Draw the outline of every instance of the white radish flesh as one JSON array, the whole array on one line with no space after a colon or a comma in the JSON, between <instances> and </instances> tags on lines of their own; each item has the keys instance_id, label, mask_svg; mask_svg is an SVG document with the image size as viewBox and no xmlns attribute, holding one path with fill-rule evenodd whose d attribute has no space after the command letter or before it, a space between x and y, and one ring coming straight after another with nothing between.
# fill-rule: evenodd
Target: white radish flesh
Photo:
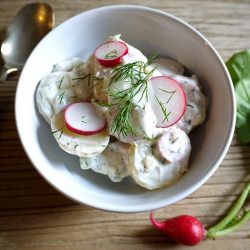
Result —
<instances>
[{"instance_id":1,"label":"white radish flesh","mask_svg":"<svg viewBox=\"0 0 250 250\"><path fill-rule=\"evenodd\" d=\"M151 105L157 119L156 127L163 128L169 127L173 125L178 122L183 115L186 109L186 97L184 92L180 84L176 81L168 77L164 76L158 76L151 79L151 85L153 89L153 95L151 98Z\"/></svg>"},{"instance_id":2,"label":"white radish flesh","mask_svg":"<svg viewBox=\"0 0 250 250\"><path fill-rule=\"evenodd\" d=\"M128 53L128 48L126 44L120 41L112 41L103 44L96 48L94 55L96 59L102 66L107 67L114 67L117 65L121 63L122 57Z\"/></svg>"},{"instance_id":3,"label":"white radish flesh","mask_svg":"<svg viewBox=\"0 0 250 250\"><path fill-rule=\"evenodd\" d=\"M77 102L79 103L74 103L68 106L65 110L64 116L65 122L66 125L68 129L75 133L83 135L89 135L97 133L104 129L106 126L106 121L104 117L99 114L98 114L97 110L93 104L89 102Z\"/></svg>"},{"instance_id":4,"label":"white radish flesh","mask_svg":"<svg viewBox=\"0 0 250 250\"><path fill-rule=\"evenodd\" d=\"M66 152L77 156L82 157L88 158L97 156L104 151L109 142L109 136L106 130L102 130L101 132L95 134L89 135L83 135L77 134L68 129L65 125L64 114L64 110L54 115L51 121L51 127L52 133L59 146Z\"/></svg>"}]
</instances>

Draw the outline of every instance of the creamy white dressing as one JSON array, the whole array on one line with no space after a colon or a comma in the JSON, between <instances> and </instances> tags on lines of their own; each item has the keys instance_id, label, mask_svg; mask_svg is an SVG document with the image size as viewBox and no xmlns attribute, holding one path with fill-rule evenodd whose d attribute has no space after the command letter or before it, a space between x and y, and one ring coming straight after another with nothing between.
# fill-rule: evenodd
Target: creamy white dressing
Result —
<instances>
[{"instance_id":1,"label":"creamy white dressing","mask_svg":"<svg viewBox=\"0 0 250 250\"><path fill-rule=\"evenodd\" d=\"M129 176L127 165L128 165L128 160L129 156L128 154L130 145L128 144L117 141L118 142L109 143L109 144L103 152L103 153L91 158L80 158L80 164L81 168L85 170L87 169L91 169L96 172L99 173L106 175L110 178L110 180L114 182L118 182L122 181L125 177Z\"/></svg>"},{"instance_id":2,"label":"creamy white dressing","mask_svg":"<svg viewBox=\"0 0 250 250\"><path fill-rule=\"evenodd\" d=\"M179 140L177 140L171 145L173 145L172 149L178 151L178 148L181 148L181 157L177 158L174 162L169 162L164 160L156 154L154 144L158 142L152 143L148 141L143 140L138 142L130 147L129 168L129 172L137 184L141 186L151 190L159 188L164 186L168 186L175 182L187 169L188 165L188 161L191 149L190 142L188 136L182 131L181 133L175 132L179 128L174 127L169 129L169 133L179 133Z\"/></svg>"},{"instance_id":3,"label":"creamy white dressing","mask_svg":"<svg viewBox=\"0 0 250 250\"><path fill-rule=\"evenodd\" d=\"M152 77L164 75L171 77L181 84L186 95L187 105L186 112L177 124L169 128L156 128L156 117L146 96L142 96L142 88L132 100L131 120L137 135L130 135L126 136L110 131L119 107L115 106L108 109L95 103L112 103L112 98L108 95L107 90L114 69L102 67L92 54L85 64L80 60L76 58L54 65L52 72L41 80L37 91L36 100L38 108L42 116L51 124L52 132L60 147L68 153L80 156L80 165L82 169L91 169L96 172L106 175L115 183L130 175L138 185L148 189L154 189L170 185L178 179L187 170L191 146L187 133L196 126L202 123L205 118L206 100L201 90L196 76L189 77L183 76L184 68L179 62L166 58L160 58L155 60L154 64L147 67L145 71L150 72L154 66L158 65L157 69L153 72ZM108 125L108 133L104 132L89 136L81 136L65 129L63 121L63 110L69 103L91 99L100 114L104 114ZM129 53L122 57L122 64L132 63L138 61L147 62L147 58L137 49L127 44ZM116 89L125 90L134 83L120 79L115 84ZM106 41L122 41L119 35L107 39ZM109 135L115 136L119 141L109 142ZM152 91L150 84L148 84L148 92Z\"/></svg>"},{"instance_id":4,"label":"creamy white dressing","mask_svg":"<svg viewBox=\"0 0 250 250\"><path fill-rule=\"evenodd\" d=\"M84 63L80 59L74 58L57 64L53 66L52 71L48 75L41 79L37 90L36 97L36 101L39 111L49 124L54 115L58 113L65 108L68 104L73 103L79 101L84 101L89 99L92 95L92 89L88 87L91 81L92 81L89 77L89 72Z\"/></svg>"},{"instance_id":5,"label":"creamy white dressing","mask_svg":"<svg viewBox=\"0 0 250 250\"><path fill-rule=\"evenodd\" d=\"M182 129L187 133L189 133L192 129L201 124L204 122L206 114L206 99L200 88L198 80L196 76L194 75L190 78L185 76L175 75L176 76L172 76L172 78L177 80L181 85L186 95L186 110L183 116L178 123L178 126Z\"/></svg>"}]
</instances>

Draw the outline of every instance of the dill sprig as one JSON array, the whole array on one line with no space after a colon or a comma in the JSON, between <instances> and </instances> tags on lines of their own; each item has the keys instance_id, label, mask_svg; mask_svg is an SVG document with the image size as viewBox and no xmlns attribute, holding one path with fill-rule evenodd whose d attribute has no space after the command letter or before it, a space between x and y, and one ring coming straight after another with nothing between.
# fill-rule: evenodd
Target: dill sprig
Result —
<instances>
[{"instance_id":1,"label":"dill sprig","mask_svg":"<svg viewBox=\"0 0 250 250\"><path fill-rule=\"evenodd\" d=\"M91 74L89 73L90 74L86 74L86 75L74 78L72 78L72 81L78 81L84 79L88 77L89 78Z\"/></svg>"},{"instance_id":2,"label":"dill sprig","mask_svg":"<svg viewBox=\"0 0 250 250\"><path fill-rule=\"evenodd\" d=\"M101 83L104 79L104 77L93 77L93 79L94 83L93 83L92 87L88 87L91 89L95 88L95 87Z\"/></svg>"},{"instance_id":3,"label":"dill sprig","mask_svg":"<svg viewBox=\"0 0 250 250\"><path fill-rule=\"evenodd\" d=\"M60 139L64 131L64 125L63 127L57 130L53 131L52 130L52 134L54 134L60 132L58 137L57 140L61 140Z\"/></svg>"},{"instance_id":4,"label":"dill sprig","mask_svg":"<svg viewBox=\"0 0 250 250\"><path fill-rule=\"evenodd\" d=\"M179 138L180 137L176 137L174 140L172 137L172 144L174 144Z\"/></svg>"},{"instance_id":5,"label":"dill sprig","mask_svg":"<svg viewBox=\"0 0 250 250\"><path fill-rule=\"evenodd\" d=\"M156 95L155 97L157 101L160 106L162 113L164 117L164 118L162 122L162 124L167 120L168 122L168 118L171 113L171 111L167 112L166 106L165 108L163 101L162 103L157 97Z\"/></svg>"},{"instance_id":6,"label":"dill sprig","mask_svg":"<svg viewBox=\"0 0 250 250\"><path fill-rule=\"evenodd\" d=\"M79 83L79 81L87 78L88 83L88 87L90 87L91 79L91 73L89 73L87 74L79 77L73 78L72 77L72 81L77 82L74 84L71 85L73 86L77 86Z\"/></svg>"},{"instance_id":7,"label":"dill sprig","mask_svg":"<svg viewBox=\"0 0 250 250\"><path fill-rule=\"evenodd\" d=\"M155 141L156 138L152 136L153 137L148 136L145 131L143 131L144 137L142 138L151 142L151 143Z\"/></svg>"},{"instance_id":8,"label":"dill sprig","mask_svg":"<svg viewBox=\"0 0 250 250\"><path fill-rule=\"evenodd\" d=\"M116 58L118 53L116 49L115 49L111 51L104 56L105 59L109 59Z\"/></svg>"},{"instance_id":9,"label":"dill sprig","mask_svg":"<svg viewBox=\"0 0 250 250\"><path fill-rule=\"evenodd\" d=\"M57 99L58 101L60 105L65 97L65 91L64 91L57 96Z\"/></svg>"},{"instance_id":10,"label":"dill sprig","mask_svg":"<svg viewBox=\"0 0 250 250\"><path fill-rule=\"evenodd\" d=\"M59 89L60 89L62 84L64 80L64 75L59 82L57 83L59 83L58 88Z\"/></svg>"},{"instance_id":11,"label":"dill sprig","mask_svg":"<svg viewBox=\"0 0 250 250\"><path fill-rule=\"evenodd\" d=\"M104 80L104 77L93 77L93 80L99 82Z\"/></svg>"},{"instance_id":12,"label":"dill sprig","mask_svg":"<svg viewBox=\"0 0 250 250\"><path fill-rule=\"evenodd\" d=\"M51 73L52 73L56 72L56 68L57 64L54 64L52 68Z\"/></svg>"},{"instance_id":13,"label":"dill sprig","mask_svg":"<svg viewBox=\"0 0 250 250\"><path fill-rule=\"evenodd\" d=\"M172 98L173 96L176 92L176 90L170 91L164 90L160 88L158 89L161 90L163 92L170 94L170 96L166 102L166 104L169 103L169 102Z\"/></svg>"},{"instance_id":14,"label":"dill sprig","mask_svg":"<svg viewBox=\"0 0 250 250\"><path fill-rule=\"evenodd\" d=\"M83 119L87 118L86 117L84 114L81 118L81 122L86 123L87 123L87 121Z\"/></svg>"},{"instance_id":15,"label":"dill sprig","mask_svg":"<svg viewBox=\"0 0 250 250\"><path fill-rule=\"evenodd\" d=\"M192 108L194 108L194 106L188 103L187 102L186 106Z\"/></svg>"},{"instance_id":16,"label":"dill sprig","mask_svg":"<svg viewBox=\"0 0 250 250\"><path fill-rule=\"evenodd\" d=\"M111 127L111 132L123 136L134 135L138 134L134 127L131 120L131 113L134 106L133 100L136 95L139 94L141 95L138 101L138 104L144 97L145 99L144 108L148 99L148 80L152 75L156 67L155 67L150 70L146 69L153 61L156 57L154 55L148 62L138 61L131 63L119 65L114 68L111 76L109 85L107 90L108 94L111 98L111 103L106 105L106 106L110 108L114 106L117 108L117 112ZM128 82L132 85L124 90L120 90L116 85L116 83L121 80L124 82Z\"/></svg>"}]
</instances>

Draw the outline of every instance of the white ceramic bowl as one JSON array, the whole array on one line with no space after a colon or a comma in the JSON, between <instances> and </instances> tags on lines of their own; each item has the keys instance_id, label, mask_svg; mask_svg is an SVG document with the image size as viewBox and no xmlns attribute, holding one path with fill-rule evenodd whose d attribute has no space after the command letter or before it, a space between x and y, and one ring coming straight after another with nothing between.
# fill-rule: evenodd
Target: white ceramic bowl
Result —
<instances>
[{"instance_id":1,"label":"white ceramic bowl","mask_svg":"<svg viewBox=\"0 0 250 250\"><path fill-rule=\"evenodd\" d=\"M20 138L26 153L37 170L49 183L66 196L80 203L104 210L120 212L138 212L151 210L171 204L187 196L197 189L215 172L228 150L233 134L235 123L235 104L233 88L229 75L221 58L213 47L199 32L183 21L173 16L160 11L144 7L130 6L109 6L88 11L78 15L61 24L46 36L32 52L23 70L18 84L16 96L16 123ZM149 191L141 188L128 179L120 183L113 183L105 176L90 171L84 171L80 169L78 158L70 155L60 149L54 139L47 124L39 114L36 108L34 98L38 81L51 70L53 64L62 60L76 56L85 59L93 52L94 48L108 36L116 33L121 33L124 40L138 48L147 55L157 53L177 59L191 71L198 75L209 101L209 107L206 122L191 134L192 148L189 171L175 184L170 187L154 191Z\"/></svg>"}]
</instances>

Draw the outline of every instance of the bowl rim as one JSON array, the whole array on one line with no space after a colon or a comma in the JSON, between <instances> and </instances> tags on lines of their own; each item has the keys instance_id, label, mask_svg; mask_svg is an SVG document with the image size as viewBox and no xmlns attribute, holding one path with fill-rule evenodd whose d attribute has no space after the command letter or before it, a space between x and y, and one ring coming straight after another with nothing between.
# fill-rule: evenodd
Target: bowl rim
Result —
<instances>
[{"instance_id":1,"label":"bowl rim","mask_svg":"<svg viewBox=\"0 0 250 250\"><path fill-rule=\"evenodd\" d=\"M169 13L157 9L144 6L130 5L121 5L110 5L91 9L80 13L62 22L44 37L33 50L25 64L17 85L15 100L15 119L18 135L22 146L28 158L39 174L55 189L65 196L81 205L86 205L90 207L105 211L112 212L128 213L145 212L161 208L175 203L185 198L195 191L209 179L217 169L223 160L229 148L233 138L236 119L236 100L233 86L231 78L222 58L210 42L197 30L185 21ZM157 202L158 203L145 206L144 204L127 207L120 205L101 203L87 199L83 201L73 196L68 192L60 187L55 185L40 169L36 161L29 152L28 148L25 144L25 138L20 129L21 120L17 111L20 100L19 94L22 84L21 86L22 77L25 71L26 66L29 61L31 56L43 40L53 32L72 20L88 13L109 10L109 11L122 10L126 10L124 9L131 10L131 9L140 11L153 13L169 19L178 24L180 24L193 33L201 42L205 43L218 62L223 71L226 80L227 80L232 103L231 125L228 131L227 139L221 153L217 158L212 168L208 170L200 180L194 184L190 185L190 187L174 197L170 201L164 200Z\"/></svg>"}]
</instances>

